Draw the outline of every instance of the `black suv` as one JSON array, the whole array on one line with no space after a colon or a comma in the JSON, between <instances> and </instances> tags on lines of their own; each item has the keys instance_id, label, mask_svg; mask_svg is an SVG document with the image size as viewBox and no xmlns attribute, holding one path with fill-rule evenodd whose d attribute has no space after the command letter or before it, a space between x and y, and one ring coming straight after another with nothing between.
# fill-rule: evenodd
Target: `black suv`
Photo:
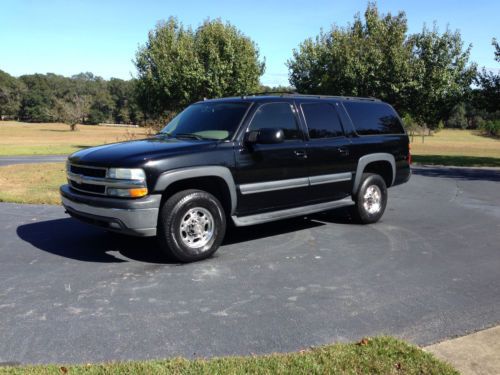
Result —
<instances>
[{"instance_id":1,"label":"black suv","mask_svg":"<svg viewBox=\"0 0 500 375\"><path fill-rule=\"evenodd\" d=\"M159 134L148 139L111 144L86 149L72 154L67 161L68 184L61 186L62 203L71 216L110 230L138 236L157 236L162 250L167 251L183 262L195 261L211 256L223 241L227 225L245 226L314 213L343 206L352 206L352 216L360 223L374 223L383 215L387 201L387 187L407 182L411 175L409 141L398 115L390 105L375 99L363 98L297 95L283 95L277 96L245 96L202 101L188 107L167 124Z\"/></svg>"}]
</instances>

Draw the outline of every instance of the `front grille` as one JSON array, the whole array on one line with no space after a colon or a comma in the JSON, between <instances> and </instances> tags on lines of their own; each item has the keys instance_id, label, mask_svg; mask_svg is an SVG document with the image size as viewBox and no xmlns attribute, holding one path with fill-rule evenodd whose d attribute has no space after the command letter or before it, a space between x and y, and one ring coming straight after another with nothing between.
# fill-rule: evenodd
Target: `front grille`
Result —
<instances>
[{"instance_id":1,"label":"front grille","mask_svg":"<svg viewBox=\"0 0 500 375\"><path fill-rule=\"evenodd\" d=\"M102 178L106 177L106 169L102 168L93 168L75 165L71 165L70 170L72 173L85 176L96 177L102 177Z\"/></svg>"},{"instance_id":2,"label":"front grille","mask_svg":"<svg viewBox=\"0 0 500 375\"><path fill-rule=\"evenodd\" d=\"M80 191L93 193L96 194L105 194L105 186L101 185L97 185L82 183L80 184L72 180L70 180L71 186L76 189Z\"/></svg>"},{"instance_id":3,"label":"front grille","mask_svg":"<svg viewBox=\"0 0 500 375\"><path fill-rule=\"evenodd\" d=\"M111 178L107 177L107 168L88 166L77 164L72 164L68 162L67 169L67 176L70 187L81 193L85 193L95 195L107 195L108 191L107 188L120 189L124 189L141 188L146 187L146 181L143 179L131 179L133 180Z\"/></svg>"}]
</instances>

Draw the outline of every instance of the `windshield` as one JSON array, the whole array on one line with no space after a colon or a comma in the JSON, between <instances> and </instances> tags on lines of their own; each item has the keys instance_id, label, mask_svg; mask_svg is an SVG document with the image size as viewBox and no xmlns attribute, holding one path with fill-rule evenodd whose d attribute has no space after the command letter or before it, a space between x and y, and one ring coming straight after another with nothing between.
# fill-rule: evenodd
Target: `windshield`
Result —
<instances>
[{"instance_id":1,"label":"windshield","mask_svg":"<svg viewBox=\"0 0 500 375\"><path fill-rule=\"evenodd\" d=\"M188 107L169 122L160 133L176 137L189 137L201 139L211 139L224 140L232 137L250 104L242 102L238 103L223 102L215 103L211 103L200 103L194 104Z\"/></svg>"}]
</instances>

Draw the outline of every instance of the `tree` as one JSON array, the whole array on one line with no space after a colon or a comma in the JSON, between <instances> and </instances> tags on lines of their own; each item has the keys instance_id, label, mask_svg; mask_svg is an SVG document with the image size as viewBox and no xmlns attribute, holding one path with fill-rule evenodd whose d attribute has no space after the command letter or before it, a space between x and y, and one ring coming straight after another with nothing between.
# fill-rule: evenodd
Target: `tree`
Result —
<instances>
[{"instance_id":1,"label":"tree","mask_svg":"<svg viewBox=\"0 0 500 375\"><path fill-rule=\"evenodd\" d=\"M469 123L467 117L467 113L466 108L464 103L459 103L452 109L451 113L447 122L448 127L465 129L467 128Z\"/></svg>"},{"instance_id":2,"label":"tree","mask_svg":"<svg viewBox=\"0 0 500 375\"><path fill-rule=\"evenodd\" d=\"M24 75L19 78L21 82L25 85L26 90L22 96L19 116L23 121L34 122L53 122L57 120L56 102L56 98L53 91L53 87L49 83L50 78L48 76L40 74L35 74L31 75Z\"/></svg>"},{"instance_id":3,"label":"tree","mask_svg":"<svg viewBox=\"0 0 500 375\"><path fill-rule=\"evenodd\" d=\"M64 122L70 126L71 131L77 131L77 124L83 122L82 119L85 119L88 115L90 104L90 96L84 96L74 95L68 101L68 97L66 100L57 99L58 115L58 120Z\"/></svg>"},{"instance_id":4,"label":"tree","mask_svg":"<svg viewBox=\"0 0 500 375\"><path fill-rule=\"evenodd\" d=\"M468 64L470 47L464 50L460 33L447 31L441 35L435 26L433 30L425 29L420 33L407 36L407 21L404 11L394 16L390 14L380 15L375 3L369 3L362 19L359 15L355 16L353 24L343 28L334 25L329 32L322 32L314 39L307 39L293 53L293 57L288 62L290 83L300 91L305 93L362 96L374 96L390 103L402 114L410 114L415 121L431 128L436 128L440 122L446 119L454 105L470 92L470 86L474 78L476 70L475 64Z\"/></svg>"},{"instance_id":5,"label":"tree","mask_svg":"<svg viewBox=\"0 0 500 375\"><path fill-rule=\"evenodd\" d=\"M489 113L500 111L500 73L496 73L487 70L484 66L477 76L476 83L479 87L479 89L476 93L475 98L475 105ZM495 49L495 61L500 62L500 46L496 39L493 37L492 44Z\"/></svg>"},{"instance_id":6,"label":"tree","mask_svg":"<svg viewBox=\"0 0 500 375\"><path fill-rule=\"evenodd\" d=\"M293 50L293 58L287 62L290 73L290 82L299 92L317 94L327 94L361 96L376 96L391 103L399 108L403 107L404 92L411 83L410 74L411 48L406 44L407 20L403 11L394 16L389 13L385 15L380 15L375 3L369 3L362 19L359 14L354 17L354 22L346 27L333 26L331 30L327 32L321 31L315 40L309 38L301 44L298 50Z\"/></svg>"},{"instance_id":7,"label":"tree","mask_svg":"<svg viewBox=\"0 0 500 375\"><path fill-rule=\"evenodd\" d=\"M256 44L229 23L224 24L221 20L205 21L195 32L190 28L186 28L176 19L171 17L165 22L159 22L153 30L149 32L148 41L137 52L135 62L138 72L138 103L146 114L158 118L170 111L176 111L193 102L208 97L216 97L242 94L256 91L259 86L259 77L264 73L264 63L259 61L259 53Z\"/></svg>"},{"instance_id":8,"label":"tree","mask_svg":"<svg viewBox=\"0 0 500 375\"><path fill-rule=\"evenodd\" d=\"M421 33L410 35L409 42L413 49L412 64L412 81L416 83L410 90L407 100L412 112L417 119L432 129L437 127L440 122L447 118L452 108L471 93L471 86L476 75L476 64L469 64L471 44L464 51L461 37L458 31L452 32L448 29L441 35L435 25L431 31L425 27Z\"/></svg>"},{"instance_id":9,"label":"tree","mask_svg":"<svg viewBox=\"0 0 500 375\"><path fill-rule=\"evenodd\" d=\"M7 73L1 70L0 71L0 120L5 116L17 117L21 104L21 99L23 92L25 88L21 81L11 76Z\"/></svg>"}]
</instances>

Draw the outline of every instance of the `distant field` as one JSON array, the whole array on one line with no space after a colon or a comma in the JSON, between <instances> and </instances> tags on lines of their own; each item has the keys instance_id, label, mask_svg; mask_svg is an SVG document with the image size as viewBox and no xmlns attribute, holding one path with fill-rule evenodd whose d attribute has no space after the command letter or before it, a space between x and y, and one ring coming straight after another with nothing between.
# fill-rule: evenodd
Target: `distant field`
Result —
<instances>
[{"instance_id":1,"label":"distant field","mask_svg":"<svg viewBox=\"0 0 500 375\"><path fill-rule=\"evenodd\" d=\"M0 121L0 155L5 155L9 156L18 155L35 155L68 154L86 147L144 137L147 133L147 130L143 128L128 128L105 126L77 125L79 130L72 132L68 125L55 123L26 123L11 121Z\"/></svg>"},{"instance_id":2,"label":"distant field","mask_svg":"<svg viewBox=\"0 0 500 375\"><path fill-rule=\"evenodd\" d=\"M482 136L473 131L467 130L444 129L431 136L426 137L423 144L420 136L415 136L412 145L413 160L418 163L427 164L434 164L464 166L487 166L500 167L500 139L493 138Z\"/></svg>"}]
</instances>

